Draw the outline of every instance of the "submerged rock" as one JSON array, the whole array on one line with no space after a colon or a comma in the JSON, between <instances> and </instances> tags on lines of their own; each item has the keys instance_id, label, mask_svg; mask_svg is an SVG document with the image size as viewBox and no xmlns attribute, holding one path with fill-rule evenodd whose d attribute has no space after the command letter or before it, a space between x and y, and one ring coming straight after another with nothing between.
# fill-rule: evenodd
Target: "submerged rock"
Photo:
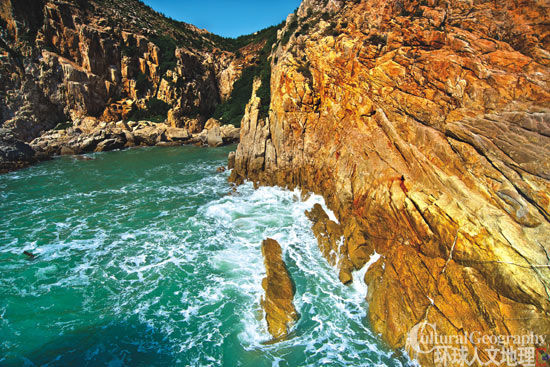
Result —
<instances>
[{"instance_id":1,"label":"submerged rock","mask_svg":"<svg viewBox=\"0 0 550 367\"><path fill-rule=\"evenodd\" d=\"M288 335L289 330L295 322L299 319L299 315L294 307L293 300L295 292L295 287L282 258L282 251L278 242L268 238L262 242L262 252L266 269L266 276L262 282L262 286L265 291L265 296L261 302L263 308L266 314L266 319L269 333L276 339L283 338Z\"/></svg>"},{"instance_id":2,"label":"submerged rock","mask_svg":"<svg viewBox=\"0 0 550 367\"><path fill-rule=\"evenodd\" d=\"M23 254L28 257L26 258L29 260L34 260L36 257L37 256L32 253L28 251L24 251Z\"/></svg>"}]
</instances>

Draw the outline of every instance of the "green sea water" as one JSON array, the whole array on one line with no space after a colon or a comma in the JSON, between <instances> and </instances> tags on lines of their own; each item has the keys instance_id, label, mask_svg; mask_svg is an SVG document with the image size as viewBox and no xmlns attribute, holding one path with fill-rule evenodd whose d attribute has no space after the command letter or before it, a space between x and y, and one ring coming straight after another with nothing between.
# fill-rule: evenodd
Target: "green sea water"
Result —
<instances>
[{"instance_id":1,"label":"green sea water","mask_svg":"<svg viewBox=\"0 0 550 367\"><path fill-rule=\"evenodd\" d=\"M385 347L370 329L366 319L365 286L361 280L365 269L355 274L355 285L348 287L339 283L336 272L321 256L303 211L324 200L316 195L302 201L299 193L276 188L254 189L251 184L242 185L234 193L227 181L228 173L217 173L216 168L225 164L227 154L235 146L212 149L194 147L146 148L89 155L92 161L64 157L0 176L0 366L366 366L402 366L408 363ZM261 280L265 273L260 245L267 236L277 239L283 247L284 256L297 288L295 304L302 317L287 340L274 344L264 344L269 338L260 305L262 293ZM27 250L37 256L32 261L22 252Z\"/></svg>"}]
</instances>

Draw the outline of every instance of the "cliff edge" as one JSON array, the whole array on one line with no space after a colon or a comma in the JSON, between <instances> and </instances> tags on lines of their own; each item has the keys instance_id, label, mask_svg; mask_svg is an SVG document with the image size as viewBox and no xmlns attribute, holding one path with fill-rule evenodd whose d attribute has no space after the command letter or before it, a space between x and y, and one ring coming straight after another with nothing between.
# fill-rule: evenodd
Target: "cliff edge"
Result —
<instances>
[{"instance_id":1,"label":"cliff edge","mask_svg":"<svg viewBox=\"0 0 550 367\"><path fill-rule=\"evenodd\" d=\"M268 116L258 115L258 99L254 94L245 116L231 180L238 183L248 179L260 184L300 187L323 195L341 224L344 241L342 252L347 259L339 265L360 269L375 251L382 256L366 273L370 324L392 348L404 348L409 331L424 321L437 325L441 334L455 335L467 331L501 336L533 332L550 338L550 25L549 5L540 1L366 0L362 1L304 0L297 12L289 16L272 54L271 99ZM482 362L489 359L485 347L469 343L470 351L477 347ZM433 353L416 356L425 365L435 365Z\"/></svg>"}]
</instances>

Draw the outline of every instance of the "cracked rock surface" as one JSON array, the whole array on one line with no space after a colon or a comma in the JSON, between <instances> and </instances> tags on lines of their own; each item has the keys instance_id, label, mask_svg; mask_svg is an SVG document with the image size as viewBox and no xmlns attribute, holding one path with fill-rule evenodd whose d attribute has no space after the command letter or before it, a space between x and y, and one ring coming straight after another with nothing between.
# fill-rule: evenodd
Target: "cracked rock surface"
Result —
<instances>
[{"instance_id":1,"label":"cracked rock surface","mask_svg":"<svg viewBox=\"0 0 550 367\"><path fill-rule=\"evenodd\" d=\"M239 182L246 178L262 184L298 187L323 195L340 222L346 266L361 268L375 251L382 256L366 273L370 324L392 348L403 348L410 329L424 320L437 325L439 333L451 335L475 331L495 335L521 334L525 330L550 337L550 48L549 7L538 1L458 1L370 0L355 2L306 0L288 20L272 56L271 99L269 118L258 118L259 99L253 94L243 121L232 180ZM423 365L434 365L433 354L417 356ZM477 345L483 361L488 358L483 345Z\"/></svg>"}]
</instances>

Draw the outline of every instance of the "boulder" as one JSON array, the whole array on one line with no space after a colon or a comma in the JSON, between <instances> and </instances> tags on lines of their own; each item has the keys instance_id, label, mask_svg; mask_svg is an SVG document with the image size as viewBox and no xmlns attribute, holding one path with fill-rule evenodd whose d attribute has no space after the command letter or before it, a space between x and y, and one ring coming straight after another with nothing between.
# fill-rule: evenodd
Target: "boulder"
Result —
<instances>
[{"instance_id":1,"label":"boulder","mask_svg":"<svg viewBox=\"0 0 550 367\"><path fill-rule=\"evenodd\" d=\"M214 127L207 131L207 142L210 147L217 147L222 145L223 141L220 128L218 126L214 126Z\"/></svg>"},{"instance_id":2,"label":"boulder","mask_svg":"<svg viewBox=\"0 0 550 367\"><path fill-rule=\"evenodd\" d=\"M31 146L15 138L9 130L0 128L0 172L2 172L18 168L23 167L31 163L35 160L35 152Z\"/></svg>"},{"instance_id":3,"label":"boulder","mask_svg":"<svg viewBox=\"0 0 550 367\"><path fill-rule=\"evenodd\" d=\"M96 152L107 151L109 151L123 148L125 144L125 141L117 137L118 138L111 138L100 142L95 149Z\"/></svg>"},{"instance_id":4,"label":"boulder","mask_svg":"<svg viewBox=\"0 0 550 367\"><path fill-rule=\"evenodd\" d=\"M210 130L216 127L220 128L220 122L217 120L213 118L210 118L205 124L203 129Z\"/></svg>"},{"instance_id":5,"label":"boulder","mask_svg":"<svg viewBox=\"0 0 550 367\"><path fill-rule=\"evenodd\" d=\"M295 287L282 258L282 249L277 241L268 238L262 242L262 252L266 269L266 276L262 282L262 286L265 292L265 297L263 297L261 303L264 310L269 332L275 339L283 338L288 335L289 330L299 318L298 314L293 303L295 291Z\"/></svg>"},{"instance_id":6,"label":"boulder","mask_svg":"<svg viewBox=\"0 0 550 367\"><path fill-rule=\"evenodd\" d=\"M240 129L231 124L226 124L228 125L223 125L220 127L221 131L222 138L224 141L224 143L229 143L238 142L240 137Z\"/></svg>"},{"instance_id":7,"label":"boulder","mask_svg":"<svg viewBox=\"0 0 550 367\"><path fill-rule=\"evenodd\" d=\"M170 141L183 141L188 140L190 136L187 130L183 128L182 128L168 127L165 132L166 138Z\"/></svg>"}]
</instances>

